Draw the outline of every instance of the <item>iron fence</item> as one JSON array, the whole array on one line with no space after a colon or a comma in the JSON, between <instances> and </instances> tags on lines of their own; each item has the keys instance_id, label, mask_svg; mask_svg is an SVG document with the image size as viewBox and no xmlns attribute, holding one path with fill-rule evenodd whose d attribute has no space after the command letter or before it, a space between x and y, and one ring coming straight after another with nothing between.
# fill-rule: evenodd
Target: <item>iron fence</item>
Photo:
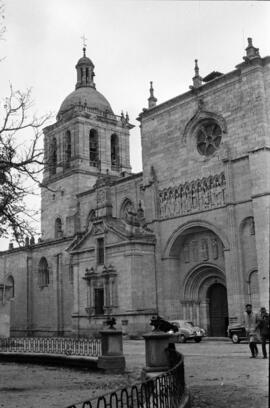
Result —
<instances>
[{"instance_id":1,"label":"iron fence","mask_svg":"<svg viewBox=\"0 0 270 408\"><path fill-rule=\"evenodd\" d=\"M10 338L6 338L0 339L0 352L16 352L25 353L29 352L34 353L43 353L60 354L80 356L86 356L97 357L101 355L101 343L100 339L95 339L81 338L77 339L73 338L45 337L38 337L28 338L30 337L20 338L12 337Z\"/></svg>"},{"instance_id":2,"label":"iron fence","mask_svg":"<svg viewBox=\"0 0 270 408\"><path fill-rule=\"evenodd\" d=\"M66 408L178 408L183 397L185 389L184 370L183 356L180 361L174 368L163 374L139 384L132 385L98 397L70 405Z\"/></svg>"}]
</instances>

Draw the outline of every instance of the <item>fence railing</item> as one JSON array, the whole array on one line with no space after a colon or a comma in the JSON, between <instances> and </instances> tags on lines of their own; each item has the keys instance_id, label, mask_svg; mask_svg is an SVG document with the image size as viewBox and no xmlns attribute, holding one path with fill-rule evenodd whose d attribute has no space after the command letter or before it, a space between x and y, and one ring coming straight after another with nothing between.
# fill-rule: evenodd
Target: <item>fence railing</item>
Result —
<instances>
[{"instance_id":1,"label":"fence railing","mask_svg":"<svg viewBox=\"0 0 270 408\"><path fill-rule=\"evenodd\" d=\"M139 384L132 385L92 399L70 405L66 408L178 408L183 397L185 389L184 365L183 356L175 367L163 374Z\"/></svg>"},{"instance_id":2,"label":"fence railing","mask_svg":"<svg viewBox=\"0 0 270 408\"><path fill-rule=\"evenodd\" d=\"M6 338L0 339L0 352L12 352L29 353L27 352L36 353L43 353L60 354L82 356L97 357L101 355L101 343L100 339L90 339L86 338L80 339L52 337L38 337L28 338L30 337L20 338L12 337L10 338Z\"/></svg>"}]
</instances>

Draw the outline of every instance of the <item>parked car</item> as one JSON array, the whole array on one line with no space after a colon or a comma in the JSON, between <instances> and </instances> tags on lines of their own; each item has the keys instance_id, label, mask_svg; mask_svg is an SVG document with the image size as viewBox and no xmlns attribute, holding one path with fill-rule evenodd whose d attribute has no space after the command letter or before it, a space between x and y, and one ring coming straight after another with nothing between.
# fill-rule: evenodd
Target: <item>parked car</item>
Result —
<instances>
[{"instance_id":1,"label":"parked car","mask_svg":"<svg viewBox=\"0 0 270 408\"><path fill-rule=\"evenodd\" d=\"M236 323L235 324L229 325L227 330L228 336L229 337L230 337L233 343L236 344L240 343L240 341L245 340L247 340L247 334L245 328L242 324Z\"/></svg>"},{"instance_id":2,"label":"parked car","mask_svg":"<svg viewBox=\"0 0 270 408\"><path fill-rule=\"evenodd\" d=\"M174 333L178 342L184 343L188 340L193 340L198 343L199 342L200 342L205 335L205 330L194 325L191 321L183 320L173 320L169 322L173 324L179 329L176 333Z\"/></svg>"}]
</instances>

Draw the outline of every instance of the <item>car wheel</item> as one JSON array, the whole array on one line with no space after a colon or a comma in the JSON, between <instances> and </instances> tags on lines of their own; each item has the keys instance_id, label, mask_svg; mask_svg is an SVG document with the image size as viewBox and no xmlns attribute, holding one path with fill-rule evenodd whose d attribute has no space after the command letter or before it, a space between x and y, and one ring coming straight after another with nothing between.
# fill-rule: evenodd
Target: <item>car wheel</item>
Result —
<instances>
[{"instance_id":1,"label":"car wheel","mask_svg":"<svg viewBox=\"0 0 270 408\"><path fill-rule=\"evenodd\" d=\"M185 343L186 341L186 339L184 335L183 334L179 336L179 342L181 343Z\"/></svg>"},{"instance_id":2,"label":"car wheel","mask_svg":"<svg viewBox=\"0 0 270 408\"><path fill-rule=\"evenodd\" d=\"M232 342L235 344L241 343L240 342L240 340L237 334L233 334L231 340L232 338Z\"/></svg>"},{"instance_id":3,"label":"car wheel","mask_svg":"<svg viewBox=\"0 0 270 408\"><path fill-rule=\"evenodd\" d=\"M202 338L200 337L196 337L195 336L194 341L197 343L201 342Z\"/></svg>"}]
</instances>

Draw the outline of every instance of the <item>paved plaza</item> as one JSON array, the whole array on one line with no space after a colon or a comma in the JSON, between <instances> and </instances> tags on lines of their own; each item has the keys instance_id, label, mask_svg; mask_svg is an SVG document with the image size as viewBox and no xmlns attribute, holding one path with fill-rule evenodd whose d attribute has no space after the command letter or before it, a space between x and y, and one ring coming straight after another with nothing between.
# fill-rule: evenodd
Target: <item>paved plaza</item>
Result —
<instances>
[{"instance_id":1,"label":"paved plaza","mask_svg":"<svg viewBox=\"0 0 270 408\"><path fill-rule=\"evenodd\" d=\"M228 341L204 341L198 344L191 343L177 344L177 349L183 353L185 357L186 382L192 394L192 408L208 408L264 408L268 407L268 366L269 360L257 359L249 359L248 344L242 344L235 345ZM127 367L125 375L108 375L80 370L54 367L47 367L35 365L19 365L12 363L0 363L0 390L1 394L0 407L17 408L43 408L64 407L74 402L84 400L135 382L140 378L141 369L145 364L144 342L140 340L130 340L124 342L124 352L126 357Z\"/></svg>"}]
</instances>

